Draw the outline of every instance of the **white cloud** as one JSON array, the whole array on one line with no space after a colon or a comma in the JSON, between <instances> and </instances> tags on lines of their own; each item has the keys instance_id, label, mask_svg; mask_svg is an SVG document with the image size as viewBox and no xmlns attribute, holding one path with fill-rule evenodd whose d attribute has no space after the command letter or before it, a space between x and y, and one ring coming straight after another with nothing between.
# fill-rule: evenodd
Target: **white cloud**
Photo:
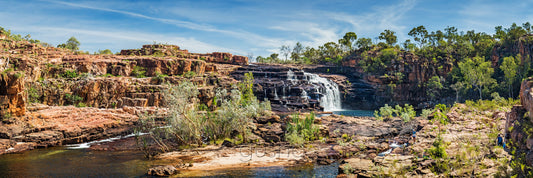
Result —
<instances>
[{"instance_id":1,"label":"white cloud","mask_svg":"<svg viewBox=\"0 0 533 178\"><path fill-rule=\"evenodd\" d=\"M209 25L173 19L153 17L145 15L138 13L120 10L117 10L109 8L97 7L81 4L72 3L59 1L50 1L51 2L61 4L69 6L83 8L96 10L117 13L150 20L173 25L184 28L195 30L210 32L215 32L227 35L247 41L249 43L255 43L259 46L264 47L272 47L276 46L280 43L281 39L275 39L266 37L253 33L242 30L227 30L219 29L213 26ZM257 43L258 41L261 43Z\"/></svg>"}]
</instances>

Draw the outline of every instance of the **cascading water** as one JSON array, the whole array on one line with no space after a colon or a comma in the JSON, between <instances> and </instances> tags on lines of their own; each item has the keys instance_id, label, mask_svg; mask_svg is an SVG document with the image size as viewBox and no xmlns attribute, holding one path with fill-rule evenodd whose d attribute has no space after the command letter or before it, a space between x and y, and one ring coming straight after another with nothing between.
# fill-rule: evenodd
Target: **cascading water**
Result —
<instances>
[{"instance_id":1,"label":"cascading water","mask_svg":"<svg viewBox=\"0 0 533 178\"><path fill-rule=\"evenodd\" d=\"M315 74L304 72L304 75L306 79L307 79L309 83L322 85L324 91L318 91L323 95L320 99L320 105L325 108L323 109L326 111L331 111L338 110L342 109L341 102L340 92L337 84L334 82L328 79L321 77L316 74Z\"/></svg>"},{"instance_id":2,"label":"cascading water","mask_svg":"<svg viewBox=\"0 0 533 178\"><path fill-rule=\"evenodd\" d=\"M324 111L333 111L342 109L341 102L340 92L337 84L331 80L321 77L316 74L308 73L302 71L303 75L302 80L298 79L293 71L289 70L287 73L287 80L291 82L292 85L303 84L309 86L304 88L300 93L301 98L305 100L313 98L313 95L315 99L319 100L320 104L324 109ZM283 91L283 97L285 97L285 85Z\"/></svg>"}]
</instances>

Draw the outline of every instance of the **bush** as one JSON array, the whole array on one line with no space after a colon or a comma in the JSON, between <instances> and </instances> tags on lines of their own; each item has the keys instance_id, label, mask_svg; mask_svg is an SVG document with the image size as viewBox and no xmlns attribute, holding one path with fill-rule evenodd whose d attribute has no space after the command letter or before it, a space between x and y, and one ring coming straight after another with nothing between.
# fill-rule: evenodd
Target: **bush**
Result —
<instances>
[{"instance_id":1,"label":"bush","mask_svg":"<svg viewBox=\"0 0 533 178\"><path fill-rule=\"evenodd\" d=\"M143 78L147 77L145 75L146 72L144 67L138 66L134 66L133 71L132 69L131 75L134 76L138 78Z\"/></svg>"},{"instance_id":2,"label":"bush","mask_svg":"<svg viewBox=\"0 0 533 178\"><path fill-rule=\"evenodd\" d=\"M191 78L196 76L197 74L193 71L189 71L183 74L183 76L187 78Z\"/></svg>"},{"instance_id":3,"label":"bush","mask_svg":"<svg viewBox=\"0 0 533 178\"><path fill-rule=\"evenodd\" d=\"M287 130L285 131L289 134L286 136L286 140L290 143L294 145L300 145L304 143L302 142L315 140L319 138L319 130L318 126L314 124L315 117L314 113L312 113L307 116L303 120L299 118L299 113L294 113L291 120L287 125Z\"/></svg>"},{"instance_id":4,"label":"bush","mask_svg":"<svg viewBox=\"0 0 533 178\"><path fill-rule=\"evenodd\" d=\"M396 105L394 109L386 104L385 105L385 106L380 108L378 113L377 109L374 113L374 117L375 116L377 120L382 120L385 118L392 118L394 113L395 118L396 117L401 117L404 122L408 122L413 118L416 116L416 110L415 112L413 106L406 104L402 108L400 105Z\"/></svg>"},{"instance_id":5,"label":"bush","mask_svg":"<svg viewBox=\"0 0 533 178\"><path fill-rule=\"evenodd\" d=\"M225 88L217 90L215 100L221 105L216 111L210 112L199 112L199 109L208 109L199 103L197 86L190 82L185 81L177 85L168 85L167 89L163 91L166 106L168 107L168 116L166 119L167 127L157 127L153 126L155 122L153 116L149 116L144 119L136 130L136 132L148 132L162 149L163 152L169 150L162 140L170 139L174 139L180 144L195 144L200 145L206 143L235 136L231 135L236 131L243 142L245 142L247 134L250 133L250 125L252 125L252 118L261 115L268 115L270 112L270 102L266 102L260 103L252 94L250 101L242 102L245 98L241 96L241 91L234 89L228 92Z\"/></svg>"},{"instance_id":6,"label":"bush","mask_svg":"<svg viewBox=\"0 0 533 178\"><path fill-rule=\"evenodd\" d=\"M442 104L438 104L435 106L434 113L434 120L436 120L440 123L444 125L448 124L450 120L449 119L446 114L448 113L449 109L446 105Z\"/></svg>"},{"instance_id":7,"label":"bush","mask_svg":"<svg viewBox=\"0 0 533 178\"><path fill-rule=\"evenodd\" d=\"M433 109L423 109L420 116L425 119L428 119L429 117L434 111Z\"/></svg>"},{"instance_id":8,"label":"bush","mask_svg":"<svg viewBox=\"0 0 533 178\"><path fill-rule=\"evenodd\" d=\"M392 115L394 111L394 109L387 104L384 104L386 105L382 107L379 109L379 113L377 110L374 112L374 116L379 120L383 120L383 117L388 118L392 118Z\"/></svg>"},{"instance_id":9,"label":"bush","mask_svg":"<svg viewBox=\"0 0 533 178\"><path fill-rule=\"evenodd\" d=\"M60 75L64 78L77 78L78 76L77 72L74 70L64 70L66 71L62 74Z\"/></svg>"},{"instance_id":10,"label":"bush","mask_svg":"<svg viewBox=\"0 0 533 178\"><path fill-rule=\"evenodd\" d=\"M67 93L65 95L66 102L67 101L70 103L68 104L76 105L83 100L83 98L79 96L74 94L75 95Z\"/></svg>"},{"instance_id":11,"label":"bush","mask_svg":"<svg viewBox=\"0 0 533 178\"><path fill-rule=\"evenodd\" d=\"M28 101L31 103L38 103L40 100L40 94L39 92L35 87L31 86L27 91L28 97Z\"/></svg>"}]
</instances>

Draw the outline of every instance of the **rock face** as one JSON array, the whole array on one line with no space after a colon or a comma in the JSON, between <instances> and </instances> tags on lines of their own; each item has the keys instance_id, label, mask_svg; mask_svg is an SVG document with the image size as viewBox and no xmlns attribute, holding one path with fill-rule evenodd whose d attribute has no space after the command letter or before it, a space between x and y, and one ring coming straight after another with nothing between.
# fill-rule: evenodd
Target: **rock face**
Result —
<instances>
[{"instance_id":1,"label":"rock face","mask_svg":"<svg viewBox=\"0 0 533 178\"><path fill-rule=\"evenodd\" d=\"M153 106L164 110L165 105L162 91L168 84L178 84L186 80L198 85L200 102L211 108L216 88L230 88L238 81L226 75L241 64L248 64L247 58L242 56L234 56L228 53L221 53L223 57L229 56L230 60L220 63L212 63L226 59L215 58L219 53L204 55L194 54L173 45L146 45L140 50L122 50L123 55L80 55L68 50L43 46L23 41L12 41L8 39L0 41L0 110L0 154L42 147L79 143L131 133L141 111L149 110ZM224 75L215 75L218 71ZM64 105L76 105L80 108Z\"/></svg>"},{"instance_id":2,"label":"rock face","mask_svg":"<svg viewBox=\"0 0 533 178\"><path fill-rule=\"evenodd\" d=\"M24 90L23 74L16 72L6 72L0 75L0 118L5 119L14 116L21 116L25 114L26 100L26 96Z\"/></svg>"},{"instance_id":3,"label":"rock face","mask_svg":"<svg viewBox=\"0 0 533 178\"><path fill-rule=\"evenodd\" d=\"M45 147L79 143L112 137L125 134L132 132L132 127L138 119L137 114L144 112L153 112L155 111L144 108L125 107L121 109L76 108L72 106L68 107L58 107L42 105L28 107L32 112L21 118L13 118L6 120L0 124L0 139L8 139L13 141L17 144L8 144L4 146L14 149L23 145L32 145L26 149L37 147Z\"/></svg>"},{"instance_id":4,"label":"rock face","mask_svg":"<svg viewBox=\"0 0 533 178\"><path fill-rule=\"evenodd\" d=\"M421 85L429 80L434 75L444 76L452 70L453 65L451 56L437 60L442 67L436 69L434 65L430 65L431 61L430 59L420 58L412 53L407 51L397 51L397 57L400 60L392 60L390 64L385 68L380 70L404 74L399 77L388 75L374 75L370 74L362 75L365 81L367 81L376 88L376 96L390 102L402 104L410 104L417 108L424 108L431 103L427 103L431 100L426 94L426 90L425 85ZM356 51L343 62L343 66L355 68L359 73L364 73L363 69L358 65L363 59L362 51ZM437 98L430 102L441 103L448 103L453 102L453 98ZM365 55L372 57L377 57L380 53L376 51L370 51ZM395 87L391 88L390 84L394 84Z\"/></svg>"},{"instance_id":5,"label":"rock face","mask_svg":"<svg viewBox=\"0 0 533 178\"><path fill-rule=\"evenodd\" d=\"M524 108L528 111L530 111L529 113L529 118L533 118L533 112L530 112L533 111L533 89L532 91L533 83L533 78L528 78L528 79L523 81L521 85L520 96L521 103Z\"/></svg>"},{"instance_id":6,"label":"rock face","mask_svg":"<svg viewBox=\"0 0 533 178\"><path fill-rule=\"evenodd\" d=\"M349 108L354 109L373 109L382 104L383 100L377 99L375 90L371 85L361 79L348 68L315 66L301 68L301 66L292 66L255 64L241 67L231 74L238 80L242 80L245 73L251 72L254 77L254 94L260 99L267 99L271 102L273 110L282 112L293 111L312 111L328 109L345 109ZM328 103L333 103L337 100L340 100L337 106ZM351 73L347 77L339 74ZM339 94L331 94L333 90ZM330 94L332 96L325 96Z\"/></svg>"},{"instance_id":7,"label":"rock face","mask_svg":"<svg viewBox=\"0 0 533 178\"><path fill-rule=\"evenodd\" d=\"M533 139L530 138L533 134L530 130L532 130L533 128L532 116L531 112L533 112L533 95L532 91L533 83L533 78L529 78L523 81L521 85L520 95L521 105L514 106L511 111L506 114L506 132L505 136L510 147L516 149L514 156L519 157L523 157L525 162L529 166L533 166ZM526 115L527 112L530 115Z\"/></svg>"},{"instance_id":8,"label":"rock face","mask_svg":"<svg viewBox=\"0 0 533 178\"><path fill-rule=\"evenodd\" d=\"M492 66L498 66L504 57L510 56L508 55L510 54L520 54L522 58L521 59L522 63L526 60L530 60L529 61L533 60L533 54L532 56L533 48L533 36L532 34L528 34L521 37L513 44L508 48L503 47L506 45L499 44L495 45L495 46L492 51L491 58L492 62Z\"/></svg>"},{"instance_id":9,"label":"rock face","mask_svg":"<svg viewBox=\"0 0 533 178\"><path fill-rule=\"evenodd\" d=\"M241 65L248 65L248 57L243 56L233 55L231 53L217 52L210 53L204 54L194 53L190 53L186 50L181 50L179 46L173 45L159 45L145 45L140 49L135 49L123 50L119 53L122 55L149 56L149 55L160 56L173 56L181 58L203 60L209 62L221 63Z\"/></svg>"}]
</instances>

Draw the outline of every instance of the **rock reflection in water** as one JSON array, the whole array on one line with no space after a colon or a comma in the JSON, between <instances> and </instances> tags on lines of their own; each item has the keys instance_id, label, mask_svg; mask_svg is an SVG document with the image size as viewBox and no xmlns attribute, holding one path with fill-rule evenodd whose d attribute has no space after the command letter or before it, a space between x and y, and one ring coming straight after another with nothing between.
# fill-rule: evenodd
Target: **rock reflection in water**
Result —
<instances>
[{"instance_id":1,"label":"rock reflection in water","mask_svg":"<svg viewBox=\"0 0 533 178\"><path fill-rule=\"evenodd\" d=\"M148 177L144 174L151 166L170 164L168 161L158 160L160 161L144 159L143 154L138 151L93 151L86 149L67 149L63 147L56 147L54 148L39 149L13 154L0 155L0 177ZM176 177L334 177L337 175L338 163L328 165L305 165L289 167L280 167L282 166L271 167L249 168L194 172L184 172Z\"/></svg>"}]
</instances>

